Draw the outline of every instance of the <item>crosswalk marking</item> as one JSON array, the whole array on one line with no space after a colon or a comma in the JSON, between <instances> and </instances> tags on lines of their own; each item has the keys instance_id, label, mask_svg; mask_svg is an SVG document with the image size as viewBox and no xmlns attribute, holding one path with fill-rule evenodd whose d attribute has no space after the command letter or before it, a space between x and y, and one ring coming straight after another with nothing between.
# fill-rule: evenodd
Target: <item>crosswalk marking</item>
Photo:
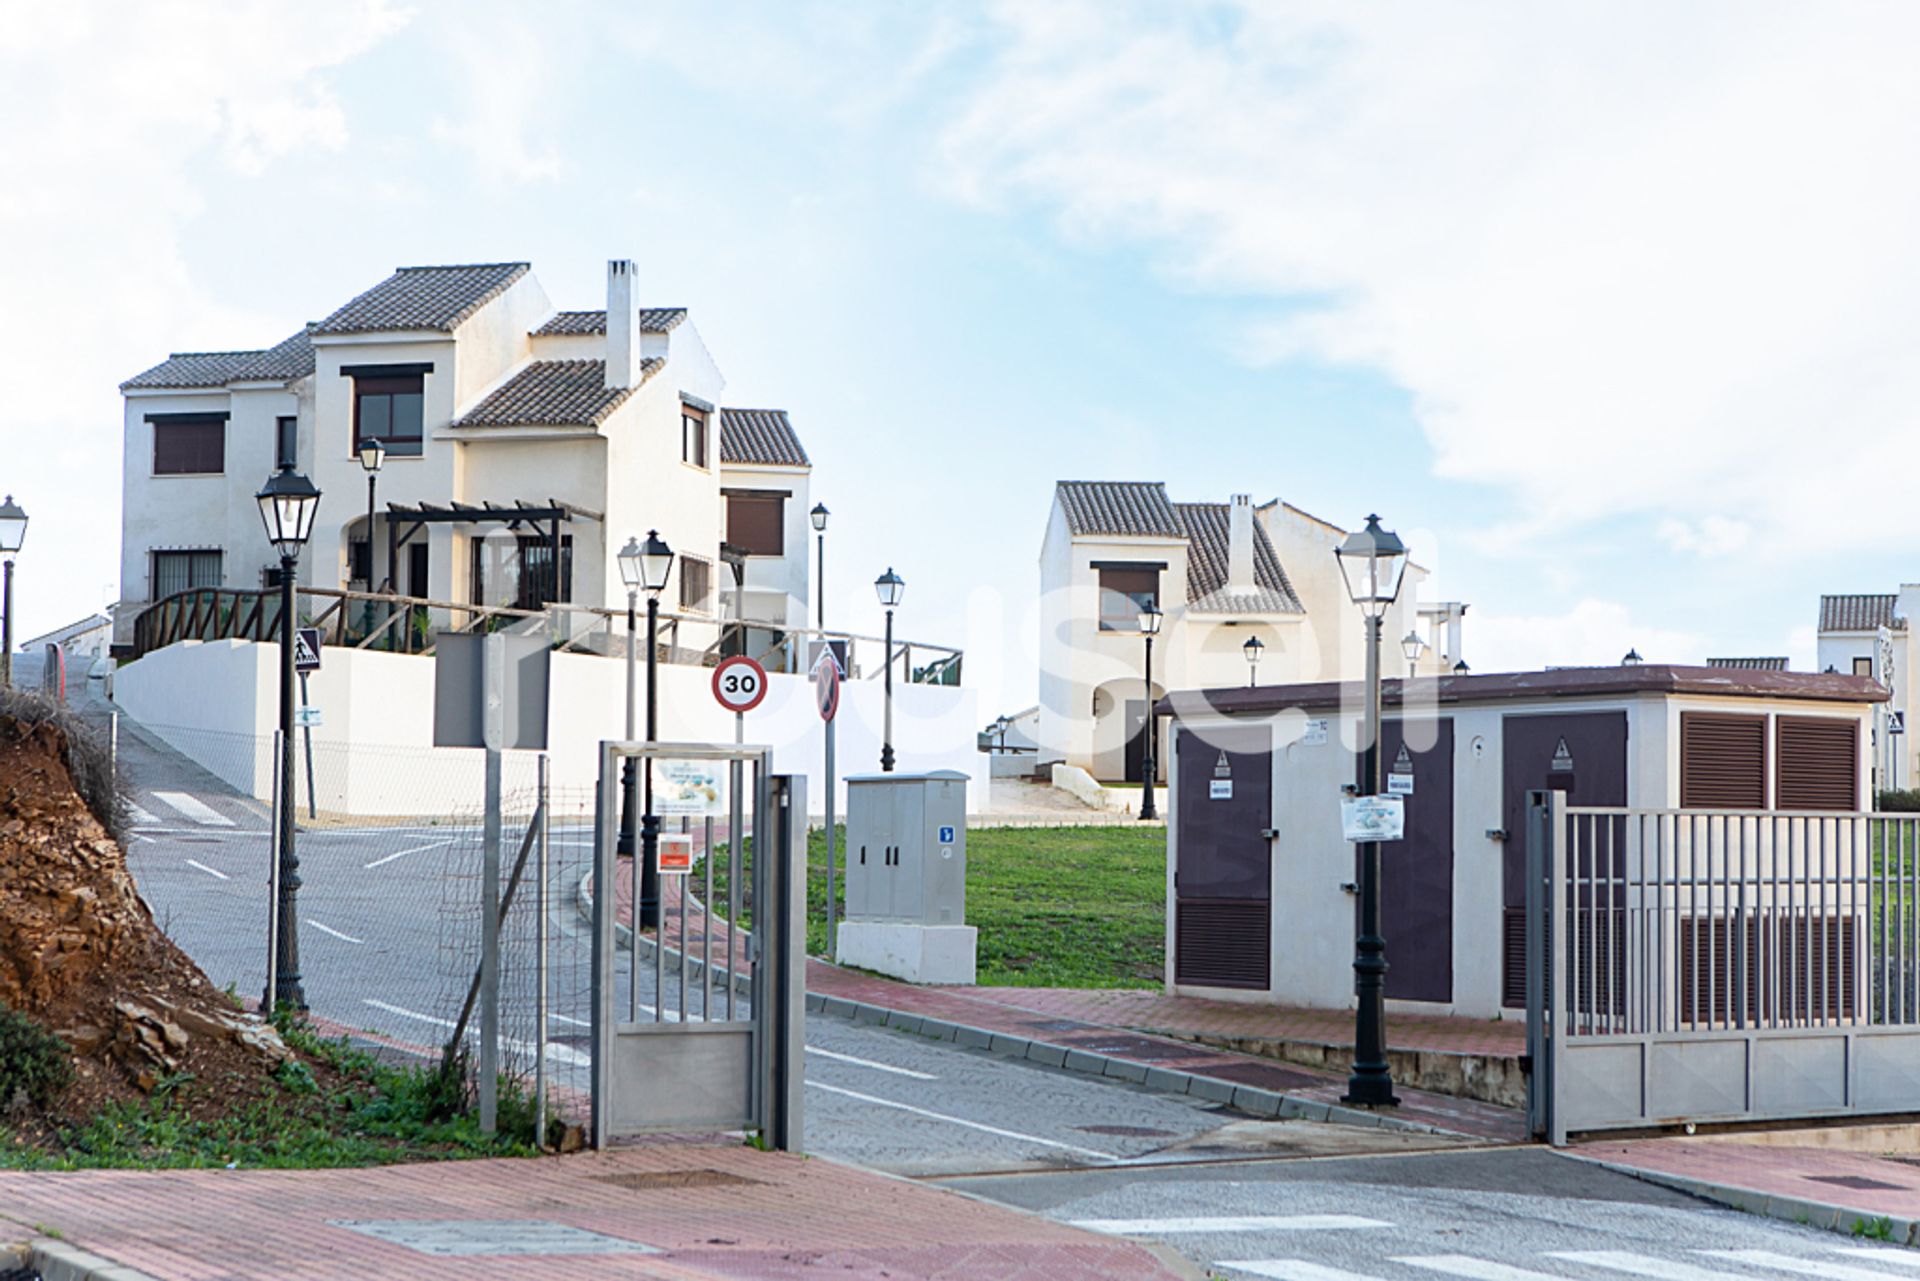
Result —
<instances>
[{"instance_id":1,"label":"crosswalk marking","mask_svg":"<svg viewBox=\"0 0 1920 1281\"><path fill-rule=\"evenodd\" d=\"M153 814L136 804L129 803L128 809L132 824L136 827L151 827L158 826L160 822Z\"/></svg>"},{"instance_id":2,"label":"crosswalk marking","mask_svg":"<svg viewBox=\"0 0 1920 1281\"><path fill-rule=\"evenodd\" d=\"M179 792L156 792L151 794L157 800L197 823L207 826L226 827L237 826L232 820L220 814L194 796Z\"/></svg>"},{"instance_id":3,"label":"crosswalk marking","mask_svg":"<svg viewBox=\"0 0 1920 1281\"><path fill-rule=\"evenodd\" d=\"M1090 1219L1073 1221L1073 1226L1110 1235L1166 1235L1273 1231L1309 1231L1384 1228L1393 1226L1383 1221L1344 1214L1304 1214L1287 1216L1170 1217L1134 1219Z\"/></svg>"},{"instance_id":4,"label":"crosswalk marking","mask_svg":"<svg viewBox=\"0 0 1920 1281\"><path fill-rule=\"evenodd\" d=\"M1742 1281L1741 1275L1703 1268L1688 1263L1661 1259L1625 1251L1572 1251L1554 1253L1549 1257L1662 1281Z\"/></svg>"},{"instance_id":5,"label":"crosswalk marking","mask_svg":"<svg viewBox=\"0 0 1920 1281\"><path fill-rule=\"evenodd\" d=\"M1302 1260L1276 1259L1270 1260L1218 1261L1216 1267L1247 1273L1274 1281L1380 1281L1377 1278Z\"/></svg>"},{"instance_id":6,"label":"crosswalk marking","mask_svg":"<svg viewBox=\"0 0 1920 1281\"><path fill-rule=\"evenodd\" d=\"M1799 1258L1770 1251L1755 1249L1708 1250L1698 1252L1713 1257L1813 1277L1825 1278L1829 1281L1888 1281L1889 1274L1878 1270L1871 1270L1846 1264Z\"/></svg>"},{"instance_id":7,"label":"crosswalk marking","mask_svg":"<svg viewBox=\"0 0 1920 1281\"><path fill-rule=\"evenodd\" d=\"M1870 1260L1903 1268L1920 1270L1920 1252L1913 1252L1891 1247L1833 1247L1834 1253Z\"/></svg>"},{"instance_id":8,"label":"crosswalk marking","mask_svg":"<svg viewBox=\"0 0 1920 1281\"><path fill-rule=\"evenodd\" d=\"M1562 1277L1462 1255L1437 1255L1433 1256L1399 1256L1394 1259L1399 1263L1481 1281L1563 1281Z\"/></svg>"}]
</instances>

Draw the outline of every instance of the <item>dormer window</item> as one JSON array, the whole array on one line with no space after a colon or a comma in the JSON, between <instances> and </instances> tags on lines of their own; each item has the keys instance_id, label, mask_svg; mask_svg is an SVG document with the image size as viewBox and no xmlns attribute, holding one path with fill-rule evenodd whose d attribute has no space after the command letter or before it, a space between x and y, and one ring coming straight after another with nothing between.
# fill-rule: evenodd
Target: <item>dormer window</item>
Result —
<instances>
[{"instance_id":1,"label":"dormer window","mask_svg":"<svg viewBox=\"0 0 1920 1281\"><path fill-rule=\"evenodd\" d=\"M379 439L389 457L419 457L424 449L424 375L432 370L429 364L348 366L341 371L354 379L352 451L357 454L364 440Z\"/></svg>"},{"instance_id":2,"label":"dormer window","mask_svg":"<svg viewBox=\"0 0 1920 1281\"><path fill-rule=\"evenodd\" d=\"M1164 563L1130 562L1103 562L1094 564L1099 586L1100 631L1139 631L1139 616L1149 605L1160 608L1160 576L1165 567Z\"/></svg>"},{"instance_id":3,"label":"dormer window","mask_svg":"<svg viewBox=\"0 0 1920 1281\"><path fill-rule=\"evenodd\" d=\"M707 412L689 403L682 402L683 462L702 469L708 469L708 437L709 421Z\"/></svg>"}]
</instances>

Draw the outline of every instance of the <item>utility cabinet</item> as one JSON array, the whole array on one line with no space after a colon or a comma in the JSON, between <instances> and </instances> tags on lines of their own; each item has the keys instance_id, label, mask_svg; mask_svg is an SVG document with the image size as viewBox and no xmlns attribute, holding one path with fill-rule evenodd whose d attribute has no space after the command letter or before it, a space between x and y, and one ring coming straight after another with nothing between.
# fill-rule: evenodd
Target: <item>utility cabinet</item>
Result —
<instances>
[{"instance_id":1,"label":"utility cabinet","mask_svg":"<svg viewBox=\"0 0 1920 1281\"><path fill-rule=\"evenodd\" d=\"M965 924L967 776L954 770L925 773L864 775L846 779L848 802L845 886L845 920L837 932L839 961L920 983L972 983L975 975L976 931Z\"/></svg>"}]
</instances>

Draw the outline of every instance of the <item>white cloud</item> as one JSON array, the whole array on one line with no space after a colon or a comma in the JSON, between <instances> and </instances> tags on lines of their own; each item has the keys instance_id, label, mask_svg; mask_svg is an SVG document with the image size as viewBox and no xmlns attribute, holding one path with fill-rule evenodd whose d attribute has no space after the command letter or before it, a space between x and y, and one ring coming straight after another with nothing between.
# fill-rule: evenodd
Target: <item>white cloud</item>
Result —
<instances>
[{"instance_id":1,"label":"white cloud","mask_svg":"<svg viewBox=\"0 0 1920 1281\"><path fill-rule=\"evenodd\" d=\"M1465 646L1467 659L1475 673L1537 669L1547 666L1617 665L1630 649L1639 652L1647 662L1698 663L1704 660L1707 641L1700 633L1653 626L1635 618L1627 607L1614 601L1586 599L1564 614L1532 616L1491 614L1476 609L1471 615Z\"/></svg>"},{"instance_id":2,"label":"white cloud","mask_svg":"<svg viewBox=\"0 0 1920 1281\"><path fill-rule=\"evenodd\" d=\"M1037 201L1076 236L1157 245L1167 271L1189 287L1273 296L1279 314L1247 337L1261 359L1302 357L1375 366L1409 391L1442 475L1498 483L1515 496L1520 520L1587 520L1634 512L1669 521L1667 541L1700 552L1807 553L1868 535L1920 532L1920 508L1859 501L1863 457L1883 476L1920 467L1920 364L1909 352L1920 317L1920 265L1910 230L1920 219L1920 169L1900 162L1920 144L1920 78L1910 74L1920 10L1899 6L1704 5L1622 9L1619 5L1137 4L1083 0L1041 6L1006 2L990 71L944 139L939 164L952 192L986 204Z\"/></svg>"}]
</instances>

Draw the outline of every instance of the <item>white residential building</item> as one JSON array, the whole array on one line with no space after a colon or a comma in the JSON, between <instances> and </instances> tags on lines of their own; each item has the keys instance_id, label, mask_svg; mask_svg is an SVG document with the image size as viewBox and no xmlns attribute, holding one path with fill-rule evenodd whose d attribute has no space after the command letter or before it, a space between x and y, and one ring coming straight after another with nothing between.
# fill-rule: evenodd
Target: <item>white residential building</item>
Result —
<instances>
[{"instance_id":1,"label":"white residential building","mask_svg":"<svg viewBox=\"0 0 1920 1281\"><path fill-rule=\"evenodd\" d=\"M1920 609L1920 584L1902 584L1896 594L1822 595L1817 636L1817 666L1819 671L1871 676L1891 692L1891 699L1877 709L1873 731L1874 790L1910 788L1920 781L1920 751L1913 739L1920 707L1916 700L1915 662L1920 660L1920 647L1910 623Z\"/></svg>"},{"instance_id":2,"label":"white residential building","mask_svg":"<svg viewBox=\"0 0 1920 1281\"><path fill-rule=\"evenodd\" d=\"M1355 678L1364 664L1361 617L1347 594L1333 551L1349 532L1277 500L1257 506L1243 493L1226 502L1172 502L1162 482L1060 482L1057 487L1040 557L1041 600L1039 759L1077 765L1103 781L1137 781L1141 776L1147 701L1138 613L1148 600L1164 611L1162 629L1154 644L1153 699L1173 690ZM1426 570L1410 565L1399 600L1386 617L1383 671L1405 675L1402 639L1416 633L1426 647L1417 661L1420 674L1443 674L1460 662L1462 603L1418 604ZM1246 660L1250 637L1262 643L1257 669ZM1164 779L1166 752L1156 745L1157 775Z\"/></svg>"},{"instance_id":3,"label":"white residential building","mask_svg":"<svg viewBox=\"0 0 1920 1281\"><path fill-rule=\"evenodd\" d=\"M451 605L542 607L555 602L624 610L626 594L615 557L628 538L656 528L678 554L662 610L680 617L679 644L707 648L740 606L761 647L809 618L809 459L784 411L728 406L723 378L684 308L639 306L634 264L609 262L605 309L557 311L526 263L402 268L317 322L265 350L177 354L126 382L122 596L117 639L124 644L145 605L197 587L258 588L277 581L277 563L262 530L254 494L277 465L290 461L324 492L315 529L298 574L305 588L385 591ZM356 450L371 436L386 447L373 501Z\"/></svg>"}]
</instances>

